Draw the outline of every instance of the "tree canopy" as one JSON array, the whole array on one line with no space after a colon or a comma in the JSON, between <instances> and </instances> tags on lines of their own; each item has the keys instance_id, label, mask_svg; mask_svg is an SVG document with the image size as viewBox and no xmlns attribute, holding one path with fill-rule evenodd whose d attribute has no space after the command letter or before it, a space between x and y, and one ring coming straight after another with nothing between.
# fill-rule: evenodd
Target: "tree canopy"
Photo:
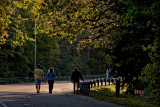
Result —
<instances>
[{"instance_id":1,"label":"tree canopy","mask_svg":"<svg viewBox=\"0 0 160 107\"><path fill-rule=\"evenodd\" d=\"M160 60L159 62L160 54L160 37L159 39L160 31L160 0L145 0L141 1L135 0L133 1L123 0L1 0L0 3L0 57L0 77L20 77L31 76L34 69L34 51L35 35L37 36L36 40L37 46L37 63L41 64L44 71L46 74L51 66L55 68L56 75L71 75L74 65L78 67L82 74L98 74L105 73L106 68L111 70L110 76L115 77L120 76L124 78L124 83L127 83L128 87L128 92L133 93L133 89L145 89L146 92L153 91L156 97L156 101L152 103L159 103L159 92Z\"/></svg>"}]
</instances>

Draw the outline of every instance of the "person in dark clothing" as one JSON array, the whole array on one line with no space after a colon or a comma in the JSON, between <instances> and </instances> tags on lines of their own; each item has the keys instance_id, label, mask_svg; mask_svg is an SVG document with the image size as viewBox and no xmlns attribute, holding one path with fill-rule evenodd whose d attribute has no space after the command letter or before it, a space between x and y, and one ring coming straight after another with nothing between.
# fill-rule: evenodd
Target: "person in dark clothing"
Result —
<instances>
[{"instance_id":1,"label":"person in dark clothing","mask_svg":"<svg viewBox=\"0 0 160 107\"><path fill-rule=\"evenodd\" d=\"M73 82L74 90L74 95L75 93L75 88L77 88L77 92L78 92L79 80L82 79L80 80L84 81L82 76L80 72L79 72L77 67L75 67L73 74L72 72L71 81Z\"/></svg>"},{"instance_id":2,"label":"person in dark clothing","mask_svg":"<svg viewBox=\"0 0 160 107\"><path fill-rule=\"evenodd\" d=\"M52 94L52 91L54 83L54 76L55 78L54 69L52 68L50 68L48 74L47 72L46 78L48 79L49 89L49 93Z\"/></svg>"}]
</instances>

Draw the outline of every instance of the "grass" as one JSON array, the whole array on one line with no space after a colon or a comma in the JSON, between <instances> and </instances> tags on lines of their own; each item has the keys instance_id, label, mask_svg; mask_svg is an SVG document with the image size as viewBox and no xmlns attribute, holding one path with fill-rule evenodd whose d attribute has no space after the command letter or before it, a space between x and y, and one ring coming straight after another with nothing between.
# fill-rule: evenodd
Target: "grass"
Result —
<instances>
[{"instance_id":1,"label":"grass","mask_svg":"<svg viewBox=\"0 0 160 107\"><path fill-rule=\"evenodd\" d=\"M109 85L107 86L102 86L91 88L90 95L91 97L101 100L108 102L114 103L127 106L132 107L158 107L160 106L150 104L142 101L140 100L139 99L139 95L123 95L122 92L124 92L126 89L127 88L121 89L120 93L120 97L119 98L115 96L115 85Z\"/></svg>"}]
</instances>

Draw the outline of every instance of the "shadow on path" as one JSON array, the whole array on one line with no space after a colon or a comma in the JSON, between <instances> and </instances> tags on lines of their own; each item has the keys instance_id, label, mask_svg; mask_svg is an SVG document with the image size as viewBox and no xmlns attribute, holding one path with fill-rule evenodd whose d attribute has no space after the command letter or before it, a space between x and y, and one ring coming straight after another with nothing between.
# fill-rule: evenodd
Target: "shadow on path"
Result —
<instances>
[{"instance_id":1,"label":"shadow on path","mask_svg":"<svg viewBox=\"0 0 160 107\"><path fill-rule=\"evenodd\" d=\"M99 101L95 99L89 97L78 95L74 95L70 92L66 93L58 93L54 94L40 93L39 94L33 93L21 93L15 92L17 93L11 92L7 93L3 92L0 92L0 99L1 103L0 107L27 107L25 106L30 107L121 107L118 105L101 101Z\"/></svg>"},{"instance_id":2,"label":"shadow on path","mask_svg":"<svg viewBox=\"0 0 160 107\"><path fill-rule=\"evenodd\" d=\"M37 94L35 89L35 85L33 84L29 84L11 85L6 85L0 86L0 107L120 107L122 106L97 100L89 97L78 95L73 95L72 88L73 88L73 84L68 82L57 82L55 85L55 89L53 90L53 94L49 94L48 91L48 84L42 84L42 88L41 93Z\"/></svg>"}]
</instances>

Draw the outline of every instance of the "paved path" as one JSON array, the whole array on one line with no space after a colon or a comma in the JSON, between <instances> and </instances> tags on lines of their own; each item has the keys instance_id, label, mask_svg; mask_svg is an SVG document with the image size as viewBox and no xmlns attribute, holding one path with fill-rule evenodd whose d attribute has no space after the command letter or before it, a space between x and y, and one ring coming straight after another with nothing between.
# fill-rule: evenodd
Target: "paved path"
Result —
<instances>
[{"instance_id":1,"label":"paved path","mask_svg":"<svg viewBox=\"0 0 160 107\"><path fill-rule=\"evenodd\" d=\"M71 82L67 82L61 81L62 82L57 81L56 83L55 81L54 87L53 94L48 94L48 84L43 83L41 87L41 91L38 95L36 92L35 86L33 83L23 84L2 85L0 85L0 107L120 107L122 106L97 100L89 97L78 95L73 95L72 90L73 92L73 86Z\"/></svg>"}]
</instances>

